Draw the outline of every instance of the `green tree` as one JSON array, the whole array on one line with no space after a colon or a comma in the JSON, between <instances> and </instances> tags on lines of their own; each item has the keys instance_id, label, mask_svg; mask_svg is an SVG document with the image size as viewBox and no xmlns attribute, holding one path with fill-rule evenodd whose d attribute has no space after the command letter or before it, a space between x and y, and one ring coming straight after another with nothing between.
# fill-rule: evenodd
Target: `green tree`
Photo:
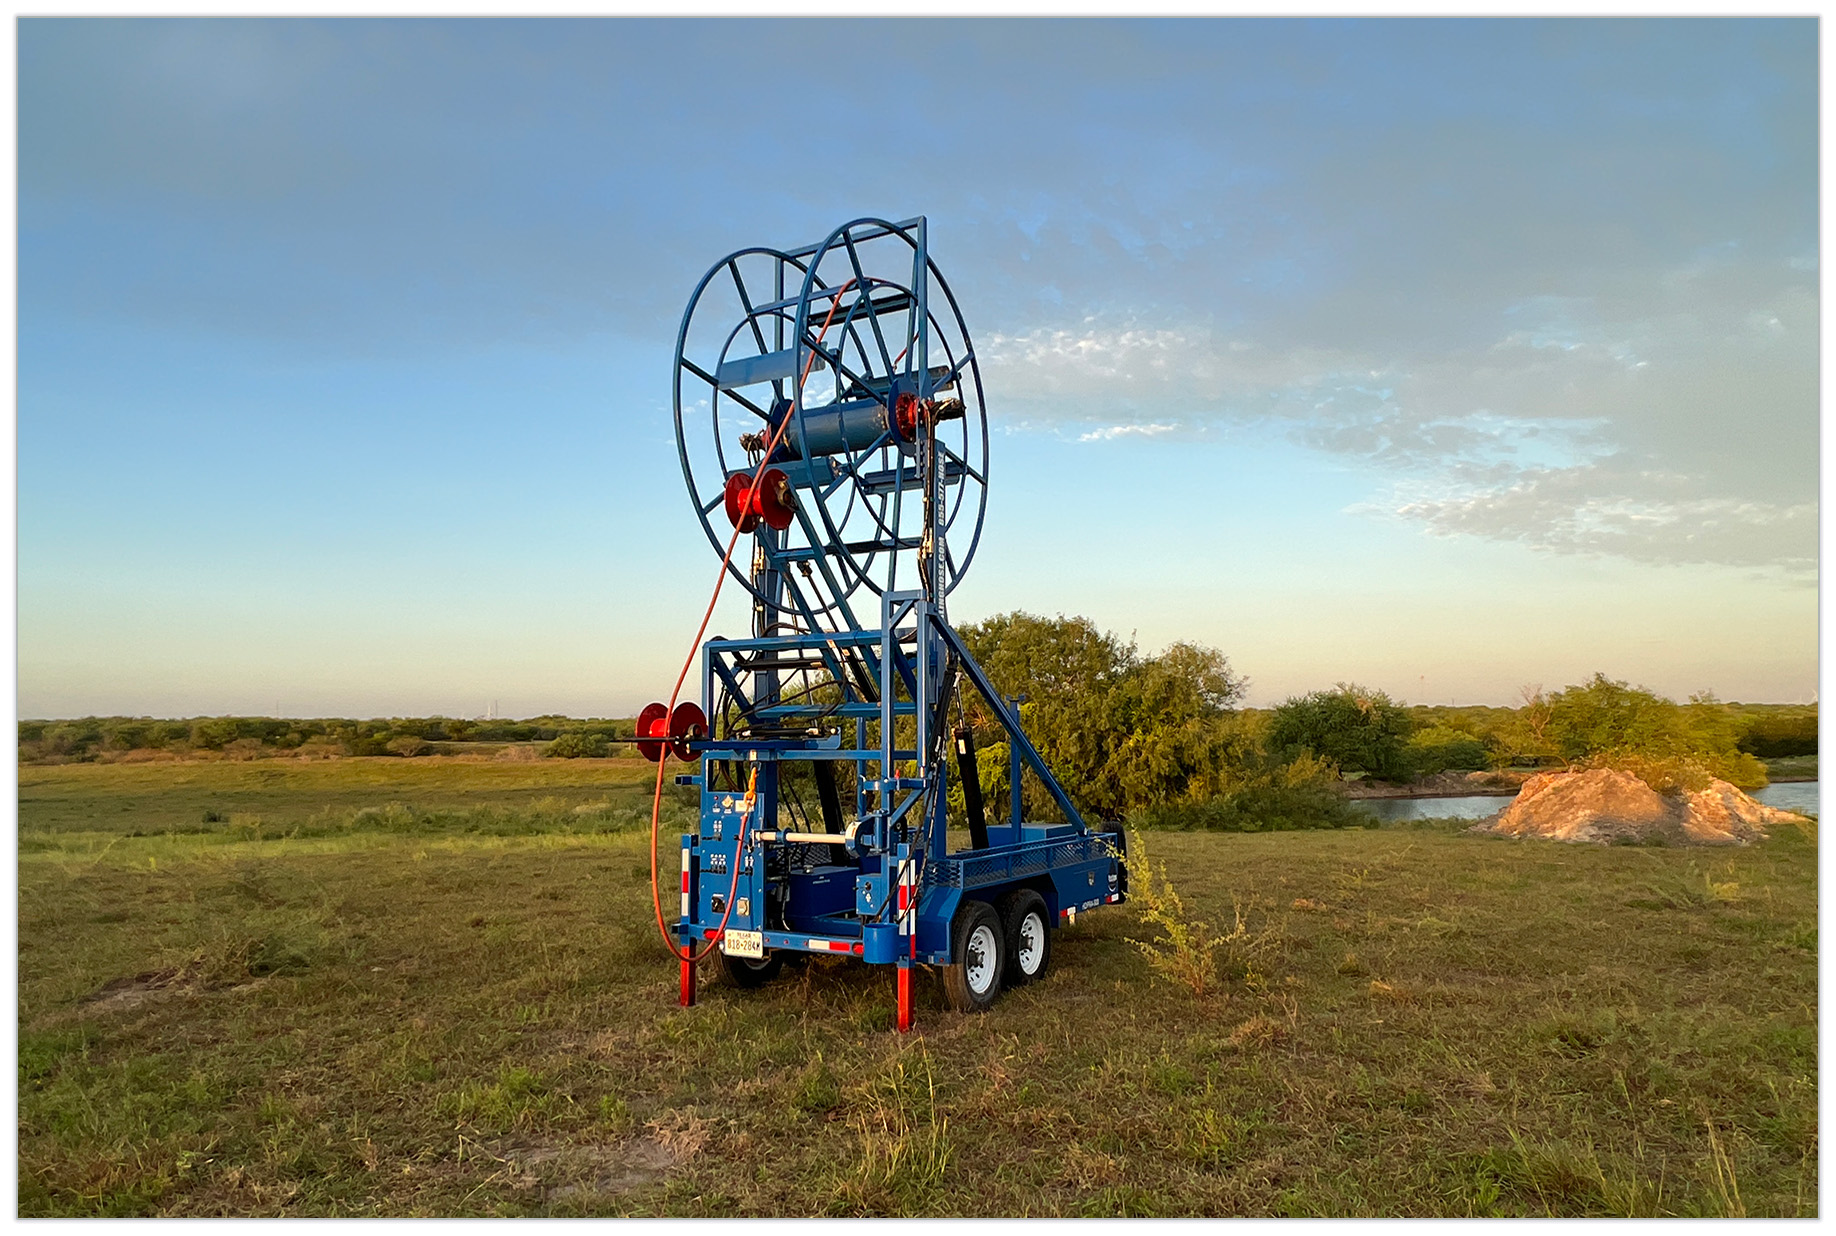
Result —
<instances>
[{"instance_id":1,"label":"green tree","mask_svg":"<svg viewBox=\"0 0 1836 1236\"><path fill-rule=\"evenodd\" d=\"M1684 754L1693 744L1686 739L1684 722L1675 703L1645 689L1610 679L1598 672L1586 683L1569 687L1551 697L1548 736L1559 757L1572 763L1597 755L1625 752L1659 755Z\"/></svg>"},{"instance_id":2,"label":"green tree","mask_svg":"<svg viewBox=\"0 0 1836 1236\"><path fill-rule=\"evenodd\" d=\"M1621 768L1635 773L1660 790L1703 787L1710 777L1719 777L1748 789L1767 784L1763 765L1751 755L1738 750L1739 720L1710 693L1697 694L1685 707L1652 691L1596 673L1591 679L1550 696L1547 735L1557 754L1571 765Z\"/></svg>"},{"instance_id":3,"label":"green tree","mask_svg":"<svg viewBox=\"0 0 1836 1236\"><path fill-rule=\"evenodd\" d=\"M1027 695L1020 714L1026 732L1082 814L1099 819L1137 818L1149 827L1252 829L1333 826L1350 822L1327 765L1310 757L1276 758L1265 749L1259 718L1237 710L1247 685L1220 651L1181 642L1150 658L1082 618L1045 619L1016 612L963 628L965 643L1002 693ZM979 778L993 819L1006 818L1010 756L1005 734L982 702L970 697L963 705L977 732ZM1042 786L1029 776L1023 780L1023 806L1028 820L1056 819ZM952 787L953 813L961 819L960 787Z\"/></svg>"},{"instance_id":4,"label":"green tree","mask_svg":"<svg viewBox=\"0 0 1836 1236\"><path fill-rule=\"evenodd\" d=\"M1116 729L1110 754L1099 776L1114 788L1124 805L1131 809L1173 799L1204 800L1224 792L1254 745L1247 730L1235 723L1233 708L1248 687L1220 651L1191 643L1175 643L1159 656L1138 662L1115 682L1108 712Z\"/></svg>"},{"instance_id":5,"label":"green tree","mask_svg":"<svg viewBox=\"0 0 1836 1236\"><path fill-rule=\"evenodd\" d=\"M1330 691L1317 691L1287 700L1272 710L1266 738L1272 749L1291 757L1307 752L1329 760L1345 771L1360 771L1385 780L1407 780L1412 773L1406 744L1413 726L1407 712L1382 692L1343 682Z\"/></svg>"},{"instance_id":6,"label":"green tree","mask_svg":"<svg viewBox=\"0 0 1836 1236\"><path fill-rule=\"evenodd\" d=\"M965 645L1001 695L1025 694L1022 716L1027 735L1079 809L1102 818L1118 818L1126 807L1117 787L1104 783L1101 774L1110 760L1120 722L1114 688L1138 663L1137 651L1082 617L1050 619L1015 611L959 628ZM964 715L976 731L978 746L1000 745L1005 752L1006 735L985 702L971 689L959 695ZM1028 819L1057 819L1057 810L1035 778L1023 778L1024 806ZM1005 770L996 785L984 784L985 794L1007 793Z\"/></svg>"},{"instance_id":7,"label":"green tree","mask_svg":"<svg viewBox=\"0 0 1836 1236\"><path fill-rule=\"evenodd\" d=\"M1407 743L1409 764L1414 775L1424 776L1448 770L1476 771L1492 767L1494 756L1492 749L1476 735L1447 725L1435 725L1414 731Z\"/></svg>"}]
</instances>

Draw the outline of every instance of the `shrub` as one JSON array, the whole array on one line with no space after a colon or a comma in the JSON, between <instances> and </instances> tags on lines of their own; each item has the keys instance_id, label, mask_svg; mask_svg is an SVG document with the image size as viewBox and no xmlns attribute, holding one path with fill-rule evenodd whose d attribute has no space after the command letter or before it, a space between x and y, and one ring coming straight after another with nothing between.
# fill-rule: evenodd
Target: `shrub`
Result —
<instances>
[{"instance_id":1,"label":"shrub","mask_svg":"<svg viewBox=\"0 0 1836 1236\"><path fill-rule=\"evenodd\" d=\"M1568 687L1549 698L1547 736L1556 753L1572 766L1619 768L1633 773L1661 792L1704 788L1711 777L1720 777L1744 789L1767 785L1764 766L1754 755L1738 750L1738 723L1731 711L1707 692L1692 697L1688 705L1680 705L1651 691L1597 673L1588 682Z\"/></svg>"},{"instance_id":2,"label":"shrub","mask_svg":"<svg viewBox=\"0 0 1836 1236\"><path fill-rule=\"evenodd\" d=\"M1336 770L1328 763L1305 753L1289 763L1241 771L1237 781L1227 789L1209 798L1164 801L1144 808L1130 816L1130 822L1141 828L1241 832L1286 831L1354 826L1362 821L1336 789Z\"/></svg>"},{"instance_id":3,"label":"shrub","mask_svg":"<svg viewBox=\"0 0 1836 1236\"><path fill-rule=\"evenodd\" d=\"M1385 780L1406 781L1412 773L1406 743L1413 725L1407 713L1384 693L1342 682L1334 689L1290 698L1272 710L1266 738L1271 749L1291 757L1305 751L1331 761L1345 771L1361 771Z\"/></svg>"},{"instance_id":4,"label":"shrub","mask_svg":"<svg viewBox=\"0 0 1836 1236\"><path fill-rule=\"evenodd\" d=\"M1170 797L1207 797L1219 791L1255 745L1232 710L1247 686L1218 650L1180 642L1150 658L1083 618L1046 618L1015 612L961 628L963 641L1000 693L1027 695L1021 711L1026 733L1082 813L1112 819ZM992 804L1006 801L1008 772L1006 735L979 695L964 687L963 712L977 731L984 798ZM1024 806L1029 819L1055 819L1056 810L1034 778L1023 780ZM961 819L961 792L953 790L953 812Z\"/></svg>"},{"instance_id":5,"label":"shrub","mask_svg":"<svg viewBox=\"0 0 1836 1236\"><path fill-rule=\"evenodd\" d=\"M1166 873L1164 862L1156 868L1150 860L1144 840L1138 832L1131 832L1124 857L1128 873L1130 901L1137 905L1144 921L1159 929L1153 941L1133 941L1156 973L1188 987L1196 996L1203 996L1217 978L1216 950L1225 940L1213 933L1208 922L1191 917Z\"/></svg>"},{"instance_id":6,"label":"shrub","mask_svg":"<svg viewBox=\"0 0 1836 1236\"><path fill-rule=\"evenodd\" d=\"M1739 750L1760 758L1777 758L1818 754L1818 710L1814 705L1807 708L1763 713L1746 717L1738 741Z\"/></svg>"},{"instance_id":7,"label":"shrub","mask_svg":"<svg viewBox=\"0 0 1836 1236\"><path fill-rule=\"evenodd\" d=\"M1426 776L1449 770L1476 771L1490 768L1494 761L1493 751L1486 743L1473 734L1444 725L1437 725L1416 732L1408 739L1407 759L1415 776Z\"/></svg>"},{"instance_id":8,"label":"shrub","mask_svg":"<svg viewBox=\"0 0 1836 1236\"><path fill-rule=\"evenodd\" d=\"M547 745L542 753L549 758L598 758L608 755L609 744L603 735L572 732L562 734Z\"/></svg>"}]
</instances>

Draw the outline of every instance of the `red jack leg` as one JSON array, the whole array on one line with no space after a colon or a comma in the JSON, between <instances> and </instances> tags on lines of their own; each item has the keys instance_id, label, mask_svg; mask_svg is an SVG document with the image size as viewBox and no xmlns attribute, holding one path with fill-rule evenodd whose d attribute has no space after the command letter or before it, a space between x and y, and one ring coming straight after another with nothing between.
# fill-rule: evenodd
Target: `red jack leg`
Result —
<instances>
[{"instance_id":1,"label":"red jack leg","mask_svg":"<svg viewBox=\"0 0 1836 1236\"><path fill-rule=\"evenodd\" d=\"M897 1030L901 1033L909 1032L913 1024L911 980L911 970L908 964L900 964L897 968Z\"/></svg>"},{"instance_id":2,"label":"red jack leg","mask_svg":"<svg viewBox=\"0 0 1836 1236\"><path fill-rule=\"evenodd\" d=\"M694 961L685 957L681 962L680 1004L683 1008L693 1006L696 1001L696 969ZM689 946L691 952L693 946Z\"/></svg>"}]
</instances>

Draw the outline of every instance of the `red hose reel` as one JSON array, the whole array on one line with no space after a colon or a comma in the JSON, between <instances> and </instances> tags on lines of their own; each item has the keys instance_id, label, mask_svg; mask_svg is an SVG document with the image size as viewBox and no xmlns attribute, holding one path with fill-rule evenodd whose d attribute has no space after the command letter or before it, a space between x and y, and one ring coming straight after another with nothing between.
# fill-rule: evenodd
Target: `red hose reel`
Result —
<instances>
[{"instance_id":1,"label":"red hose reel","mask_svg":"<svg viewBox=\"0 0 1836 1236\"><path fill-rule=\"evenodd\" d=\"M728 520L743 533L752 532L762 521L773 529L781 531L789 527L794 518L794 503L788 478L781 468L765 466L760 473L755 487L754 476L745 472L736 472L728 476L724 491L724 504Z\"/></svg>"},{"instance_id":2,"label":"red hose reel","mask_svg":"<svg viewBox=\"0 0 1836 1236\"><path fill-rule=\"evenodd\" d=\"M688 762L694 759L688 741L705 739L709 733L704 711L694 702L684 701L677 705L673 713L662 703L653 702L645 707L639 715L636 726L637 745L641 753L651 762L661 762L666 741L670 751L679 761Z\"/></svg>"}]
</instances>

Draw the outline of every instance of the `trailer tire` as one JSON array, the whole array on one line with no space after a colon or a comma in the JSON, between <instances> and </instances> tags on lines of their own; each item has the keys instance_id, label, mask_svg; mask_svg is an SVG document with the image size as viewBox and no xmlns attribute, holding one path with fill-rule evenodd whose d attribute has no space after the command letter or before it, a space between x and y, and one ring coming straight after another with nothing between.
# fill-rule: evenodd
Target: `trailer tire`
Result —
<instances>
[{"instance_id":1,"label":"trailer tire","mask_svg":"<svg viewBox=\"0 0 1836 1236\"><path fill-rule=\"evenodd\" d=\"M1006 952L1000 917L989 903L976 900L964 900L951 923L951 962L944 967L944 990L949 1005L958 1012L968 1013L987 1011L1001 991Z\"/></svg>"},{"instance_id":2,"label":"trailer tire","mask_svg":"<svg viewBox=\"0 0 1836 1236\"><path fill-rule=\"evenodd\" d=\"M1044 899L1033 889L1019 889L1006 895L999 904L1006 947L1005 981L1009 987L1018 987L1042 978L1049 966L1051 946L1051 916Z\"/></svg>"},{"instance_id":3,"label":"trailer tire","mask_svg":"<svg viewBox=\"0 0 1836 1236\"><path fill-rule=\"evenodd\" d=\"M716 950L718 967L726 980L733 986L749 989L761 987L776 977L782 969L785 959L782 951L772 951L762 960L732 957L724 952Z\"/></svg>"}]
</instances>

